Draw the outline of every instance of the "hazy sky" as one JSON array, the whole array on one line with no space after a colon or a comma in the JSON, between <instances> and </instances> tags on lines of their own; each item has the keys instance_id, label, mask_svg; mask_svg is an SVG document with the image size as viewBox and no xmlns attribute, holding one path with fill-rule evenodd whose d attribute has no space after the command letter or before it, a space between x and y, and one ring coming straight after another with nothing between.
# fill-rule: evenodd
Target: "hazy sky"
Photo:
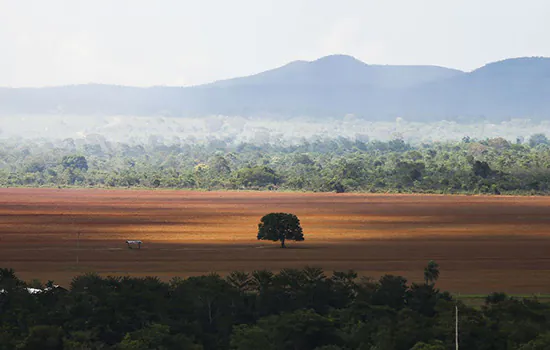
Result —
<instances>
[{"instance_id":1,"label":"hazy sky","mask_svg":"<svg viewBox=\"0 0 550 350\"><path fill-rule=\"evenodd\" d=\"M371 64L431 64L471 70L492 61L519 56L550 56L550 0L242 0L133 0L129 1L115 0L0 0L0 86L36 86L87 83L103 83L146 86L153 85L193 85L220 79L250 74L276 67L297 59L312 60L326 55L338 53L349 54Z\"/></svg>"}]
</instances>

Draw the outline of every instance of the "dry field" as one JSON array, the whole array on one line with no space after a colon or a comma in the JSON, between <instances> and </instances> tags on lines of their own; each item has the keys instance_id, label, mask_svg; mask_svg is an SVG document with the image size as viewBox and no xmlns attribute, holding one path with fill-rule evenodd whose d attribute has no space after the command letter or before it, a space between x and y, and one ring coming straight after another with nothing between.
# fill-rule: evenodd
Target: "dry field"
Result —
<instances>
[{"instance_id":1,"label":"dry field","mask_svg":"<svg viewBox=\"0 0 550 350\"><path fill-rule=\"evenodd\" d=\"M24 279L38 278L68 284L73 276L88 271L94 271L104 274L157 275L163 278L215 272L223 274L233 270L278 269L287 267L320 266L328 271L354 269L362 275L377 277L385 273L401 274L413 281L421 281L423 266L432 258L441 265L440 288L461 293L485 293L498 290L513 293L550 293L550 197L500 197L411 195L315 194L250 192L218 192L38 189L0 189L0 267L12 267ZM256 241L257 224L261 216L272 211L293 212L302 220L306 242L289 242L289 249L280 249L276 243ZM144 240L142 250L128 250L125 243L128 238ZM80 246L77 250L77 232L80 232Z\"/></svg>"}]
</instances>

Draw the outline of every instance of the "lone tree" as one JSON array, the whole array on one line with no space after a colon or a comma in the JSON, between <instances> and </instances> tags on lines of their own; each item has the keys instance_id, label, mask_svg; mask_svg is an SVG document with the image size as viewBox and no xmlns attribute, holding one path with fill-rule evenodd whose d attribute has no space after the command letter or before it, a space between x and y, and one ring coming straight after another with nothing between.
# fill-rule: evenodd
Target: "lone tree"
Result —
<instances>
[{"instance_id":1,"label":"lone tree","mask_svg":"<svg viewBox=\"0 0 550 350\"><path fill-rule=\"evenodd\" d=\"M428 264L424 270L424 276L425 284L435 284L435 282L439 277L440 272L439 270L439 266L435 261L431 260L428 263Z\"/></svg>"},{"instance_id":2,"label":"lone tree","mask_svg":"<svg viewBox=\"0 0 550 350\"><path fill-rule=\"evenodd\" d=\"M258 240L264 240L281 241L281 248L285 248L285 240L303 241L304 237L300 222L296 215L288 213L271 213L262 217L260 222L258 225Z\"/></svg>"}]
</instances>

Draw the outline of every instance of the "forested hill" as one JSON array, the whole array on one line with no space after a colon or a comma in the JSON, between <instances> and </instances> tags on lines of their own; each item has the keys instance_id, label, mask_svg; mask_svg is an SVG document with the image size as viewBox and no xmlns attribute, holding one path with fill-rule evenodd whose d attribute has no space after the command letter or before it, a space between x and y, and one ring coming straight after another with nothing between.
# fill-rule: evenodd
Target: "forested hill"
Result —
<instances>
[{"instance_id":1,"label":"forested hill","mask_svg":"<svg viewBox=\"0 0 550 350\"><path fill-rule=\"evenodd\" d=\"M485 119L496 122L516 118L528 118L541 121L550 118L550 58L518 58L492 63L468 73L435 66L393 66L369 65L349 56L334 54L311 62L296 61L279 68L247 77L232 79L194 87L161 87L139 88L96 84L41 88L0 88L0 115L48 114L83 115L133 115L191 117L221 114L226 115L286 117L292 116L339 117L350 114L376 121L388 121L400 117L413 121L460 120L474 120Z\"/></svg>"},{"instance_id":2,"label":"forested hill","mask_svg":"<svg viewBox=\"0 0 550 350\"><path fill-rule=\"evenodd\" d=\"M220 81L208 85L210 86L221 87L263 86L272 87L278 86L310 88L321 87L367 87L383 89L388 88L406 88L420 85L424 83L441 80L463 74L463 71L434 66L397 66L369 65L350 56L344 55L331 55L311 62L303 61L296 61L279 68L250 76Z\"/></svg>"}]
</instances>

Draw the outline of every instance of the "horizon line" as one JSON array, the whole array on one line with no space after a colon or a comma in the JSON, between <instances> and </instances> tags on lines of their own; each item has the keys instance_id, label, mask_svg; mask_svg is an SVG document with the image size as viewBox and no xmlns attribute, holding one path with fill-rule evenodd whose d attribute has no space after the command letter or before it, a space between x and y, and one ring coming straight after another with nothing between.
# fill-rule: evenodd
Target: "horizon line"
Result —
<instances>
[{"instance_id":1,"label":"horizon line","mask_svg":"<svg viewBox=\"0 0 550 350\"><path fill-rule=\"evenodd\" d=\"M55 85L25 86L0 86L0 89L32 89L55 88L73 87L94 85L101 86L107 86L125 88L137 88L141 89L156 88L187 88L198 87L235 79L251 77L257 75L267 72L283 68L289 65L300 62L307 63L313 63L331 57L340 56L350 58L369 66L396 67L435 67L458 71L467 74L471 73L489 65L513 60L524 59L550 59L550 57L544 56L516 56L488 62L483 65L469 71L441 65L433 64L370 64L363 61L352 55L335 53L317 58L312 60L293 60L277 67L246 75L236 76L229 78L224 78L197 84L183 85L128 85L112 83L91 82L83 83L78 83Z\"/></svg>"}]
</instances>

